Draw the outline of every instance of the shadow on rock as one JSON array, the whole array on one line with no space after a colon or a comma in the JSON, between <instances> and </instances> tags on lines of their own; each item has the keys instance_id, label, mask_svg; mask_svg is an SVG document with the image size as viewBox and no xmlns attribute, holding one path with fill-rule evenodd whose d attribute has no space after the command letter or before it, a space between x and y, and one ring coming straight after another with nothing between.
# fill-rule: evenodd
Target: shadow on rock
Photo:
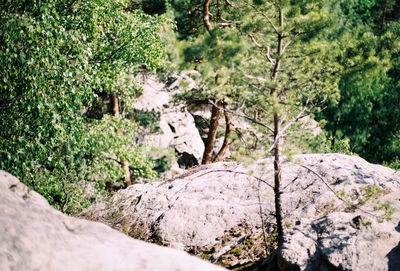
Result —
<instances>
[{"instance_id":1,"label":"shadow on rock","mask_svg":"<svg viewBox=\"0 0 400 271\"><path fill-rule=\"evenodd\" d=\"M388 262L388 270L391 271L398 271L400 267L400 241L399 244L395 247L387 254Z\"/></svg>"}]
</instances>

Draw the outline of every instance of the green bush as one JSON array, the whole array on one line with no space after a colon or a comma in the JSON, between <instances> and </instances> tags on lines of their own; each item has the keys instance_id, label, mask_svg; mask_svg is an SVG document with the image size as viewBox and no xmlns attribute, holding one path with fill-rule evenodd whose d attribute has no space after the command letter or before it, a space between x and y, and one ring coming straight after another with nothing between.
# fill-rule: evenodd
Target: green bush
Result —
<instances>
[{"instance_id":1,"label":"green bush","mask_svg":"<svg viewBox=\"0 0 400 271\"><path fill-rule=\"evenodd\" d=\"M68 213L78 212L104 193L104 181L117 181L124 175L120 166L121 159L129 160L133 177L152 178L155 174L152 162L144 155L143 148L134 144L136 125L129 119L107 116L100 120L89 120L85 113L100 93L115 93L126 109L138 91L135 78L140 66L151 70L161 65L163 54L160 32L167 22L164 17L154 17L137 10L129 11L128 0L107 1L103 0L75 1L63 1L59 0L39 1L14 0L1 3L0 15L0 168L11 173L44 196L54 207Z\"/></svg>"}]
</instances>

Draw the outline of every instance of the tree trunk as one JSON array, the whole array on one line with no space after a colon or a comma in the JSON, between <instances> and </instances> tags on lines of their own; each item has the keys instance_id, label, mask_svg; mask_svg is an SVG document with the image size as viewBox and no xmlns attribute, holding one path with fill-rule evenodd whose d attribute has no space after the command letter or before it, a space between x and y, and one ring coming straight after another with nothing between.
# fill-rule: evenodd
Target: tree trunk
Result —
<instances>
[{"instance_id":1,"label":"tree trunk","mask_svg":"<svg viewBox=\"0 0 400 271\"><path fill-rule=\"evenodd\" d=\"M126 187L132 185L131 177L129 168L129 164L127 160L122 160L121 162L121 166L123 169L125 173L124 179Z\"/></svg>"},{"instance_id":2,"label":"tree trunk","mask_svg":"<svg viewBox=\"0 0 400 271\"><path fill-rule=\"evenodd\" d=\"M214 147L216 136L218 125L220 113L220 108L222 104L221 100L217 100L216 105L212 105L212 112L211 116L209 129L208 133L207 140L202 160L202 164L208 164L212 162L213 147Z\"/></svg>"},{"instance_id":3,"label":"tree trunk","mask_svg":"<svg viewBox=\"0 0 400 271\"><path fill-rule=\"evenodd\" d=\"M335 145L336 135L340 119L340 115L338 115L335 122L334 127L332 134L331 145L331 149L333 149Z\"/></svg>"},{"instance_id":4,"label":"tree trunk","mask_svg":"<svg viewBox=\"0 0 400 271\"><path fill-rule=\"evenodd\" d=\"M112 114L114 116L119 116L119 101L117 96L116 93L111 93L110 95L110 99Z\"/></svg>"},{"instance_id":5,"label":"tree trunk","mask_svg":"<svg viewBox=\"0 0 400 271\"><path fill-rule=\"evenodd\" d=\"M387 6L385 1L382 13L382 16L380 22L380 30L381 32L380 34L381 36L384 30L384 28L386 16Z\"/></svg>"},{"instance_id":6,"label":"tree trunk","mask_svg":"<svg viewBox=\"0 0 400 271\"><path fill-rule=\"evenodd\" d=\"M131 177L129 167L129 163L127 160L123 159L122 158L120 164L124 171L124 179L125 185L126 187L132 185ZM110 99L112 111L112 115L116 117L119 116L119 101L117 96L116 93L111 93L110 95ZM124 133L123 132L123 130L122 129L117 132L120 134Z\"/></svg>"},{"instance_id":7,"label":"tree trunk","mask_svg":"<svg viewBox=\"0 0 400 271\"><path fill-rule=\"evenodd\" d=\"M230 136L233 129L231 122L230 114L226 111L224 111L225 121L226 126L225 133L224 141L222 146L219 152L215 158L213 162L218 162L223 160L226 153L229 148L231 141Z\"/></svg>"},{"instance_id":8,"label":"tree trunk","mask_svg":"<svg viewBox=\"0 0 400 271\"><path fill-rule=\"evenodd\" d=\"M203 4L203 23L206 29L210 32L211 28L209 8L209 5L211 0L205 0Z\"/></svg>"},{"instance_id":9,"label":"tree trunk","mask_svg":"<svg viewBox=\"0 0 400 271\"><path fill-rule=\"evenodd\" d=\"M277 226L278 242L280 244L282 243L283 239L282 213L281 198L281 191L280 187L281 181L281 172L280 155L281 157L280 150L280 141L279 137L280 127L280 119L278 113L274 113L274 140L275 144L274 153L274 183L275 205L275 213Z\"/></svg>"},{"instance_id":10,"label":"tree trunk","mask_svg":"<svg viewBox=\"0 0 400 271\"><path fill-rule=\"evenodd\" d=\"M281 122L280 117L278 112L275 112L273 116L274 120L274 141L275 145L274 150L274 183L275 205L275 212L277 227L278 245L282 244L283 238L282 213L281 198L281 191L280 187L281 181L281 169L280 158L281 154L280 143L280 128ZM273 82L276 82L279 74L281 62L281 57L283 53L283 37L282 33L277 33L277 38L278 42L276 62L274 66L271 78ZM279 26L282 30L284 24L283 11L279 6ZM276 90L275 88L271 90L271 95L275 95Z\"/></svg>"}]
</instances>

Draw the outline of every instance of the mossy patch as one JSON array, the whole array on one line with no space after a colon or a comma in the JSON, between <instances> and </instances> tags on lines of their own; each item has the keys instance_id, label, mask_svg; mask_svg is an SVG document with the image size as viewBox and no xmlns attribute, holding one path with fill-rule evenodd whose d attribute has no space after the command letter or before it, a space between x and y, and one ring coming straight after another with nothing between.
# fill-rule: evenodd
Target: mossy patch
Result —
<instances>
[{"instance_id":1,"label":"mossy patch","mask_svg":"<svg viewBox=\"0 0 400 271\"><path fill-rule=\"evenodd\" d=\"M363 205L364 204L368 201L379 198L379 197L389 193L390 191L381 187L377 184L376 183L373 185L365 186L361 188L362 193L362 197L358 200L359 205Z\"/></svg>"},{"instance_id":2,"label":"mossy patch","mask_svg":"<svg viewBox=\"0 0 400 271\"><path fill-rule=\"evenodd\" d=\"M243 222L225 232L225 234L217 239L218 243L211 247L203 248L198 247L187 250L189 252L203 259L211 262L228 269L233 270L252 270L261 264L267 255L276 249L277 246L275 228L272 224L267 230L264 238L263 232L260 226L255 226L249 225L245 222Z\"/></svg>"},{"instance_id":3,"label":"mossy patch","mask_svg":"<svg viewBox=\"0 0 400 271\"><path fill-rule=\"evenodd\" d=\"M244 243L247 249L251 249L254 245L254 240L250 237L246 239Z\"/></svg>"},{"instance_id":4,"label":"mossy patch","mask_svg":"<svg viewBox=\"0 0 400 271\"><path fill-rule=\"evenodd\" d=\"M391 221L392 220L392 216L396 210L392 205L387 202L378 201L377 205L375 205L374 210L380 210L384 212L384 214L378 218L378 222L382 222L386 219L387 221Z\"/></svg>"},{"instance_id":5,"label":"mossy patch","mask_svg":"<svg viewBox=\"0 0 400 271\"><path fill-rule=\"evenodd\" d=\"M330 201L323 203L316 206L316 214L319 215L325 216L338 210L338 209L334 202L333 201Z\"/></svg>"}]
</instances>

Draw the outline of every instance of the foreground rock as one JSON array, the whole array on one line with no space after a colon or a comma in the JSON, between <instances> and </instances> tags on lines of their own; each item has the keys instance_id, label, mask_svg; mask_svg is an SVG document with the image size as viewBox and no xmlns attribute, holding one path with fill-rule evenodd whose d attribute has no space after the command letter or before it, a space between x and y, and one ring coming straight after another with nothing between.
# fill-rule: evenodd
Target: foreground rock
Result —
<instances>
[{"instance_id":1,"label":"foreground rock","mask_svg":"<svg viewBox=\"0 0 400 271\"><path fill-rule=\"evenodd\" d=\"M91 219L104 222L115 228L140 238L185 250L222 265L233 267L248 266L265 257L266 249L274 249L274 196L271 186L273 178L272 161L267 159L248 168L232 163L218 163L193 169L174 179L166 182L132 186L115 194L110 201L100 203L86 210L83 215ZM279 251L280 267L287 270L388 270L399 260L400 181L399 173L387 168L369 163L361 158L337 154L315 155L298 155L290 162L284 163L282 174L282 200L285 231L285 240Z\"/></svg>"},{"instance_id":2,"label":"foreground rock","mask_svg":"<svg viewBox=\"0 0 400 271\"><path fill-rule=\"evenodd\" d=\"M21 271L28 270L139 270L200 270L223 270L218 267L202 261L183 252L150 244L130 238L102 224L69 217L51 208L45 199L22 184L14 177L0 170L0 270L4 271L11 270Z\"/></svg>"}]
</instances>

